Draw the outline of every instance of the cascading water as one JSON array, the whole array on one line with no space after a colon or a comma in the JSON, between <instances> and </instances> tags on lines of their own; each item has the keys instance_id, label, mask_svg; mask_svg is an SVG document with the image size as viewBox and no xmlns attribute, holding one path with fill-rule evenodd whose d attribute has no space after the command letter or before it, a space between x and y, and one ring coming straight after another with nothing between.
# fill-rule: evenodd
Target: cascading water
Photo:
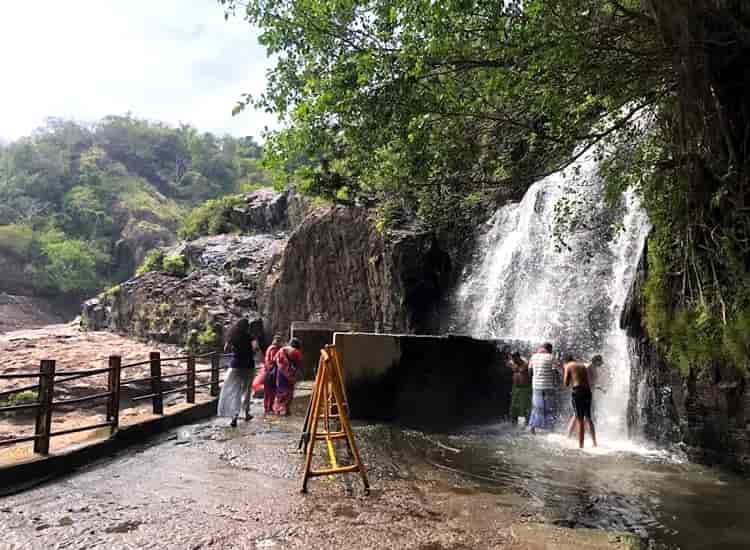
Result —
<instances>
[{"instance_id":1,"label":"cascading water","mask_svg":"<svg viewBox=\"0 0 750 550\"><path fill-rule=\"evenodd\" d=\"M508 204L496 212L479 242L477 257L467 269L455 296L448 331L469 334L476 337L520 340L539 343L548 340L583 359L602 353L609 375L603 382L606 387L596 395L598 420L606 433L620 435L624 432L630 369L626 336L619 328L619 319L645 237L649 228L647 218L631 194L624 195L621 206L613 209L606 203L596 155L592 150L567 169L544 178L531 186L520 203Z\"/></svg>"}]
</instances>

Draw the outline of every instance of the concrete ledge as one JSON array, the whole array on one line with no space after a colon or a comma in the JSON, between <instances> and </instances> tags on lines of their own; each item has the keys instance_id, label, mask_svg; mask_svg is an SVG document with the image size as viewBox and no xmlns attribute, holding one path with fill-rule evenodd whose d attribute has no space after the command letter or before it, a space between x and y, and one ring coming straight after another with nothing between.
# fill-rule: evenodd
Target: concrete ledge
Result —
<instances>
[{"instance_id":1,"label":"concrete ledge","mask_svg":"<svg viewBox=\"0 0 750 550\"><path fill-rule=\"evenodd\" d=\"M333 337L335 332L351 332L357 329L357 325L353 323L311 322L302 322L296 321L291 323L291 336L301 338L305 352L303 355L303 372L302 379L307 380L312 380L314 379L319 357L318 351L326 345L333 343Z\"/></svg>"},{"instance_id":2,"label":"concrete ledge","mask_svg":"<svg viewBox=\"0 0 750 550\"><path fill-rule=\"evenodd\" d=\"M0 496L5 496L22 491L42 482L67 474L84 465L98 459L112 456L128 446L146 441L151 437L172 428L215 415L217 408L218 400L214 399L175 413L159 417L119 429L112 438L71 448L53 455L38 458L0 468Z\"/></svg>"}]
</instances>

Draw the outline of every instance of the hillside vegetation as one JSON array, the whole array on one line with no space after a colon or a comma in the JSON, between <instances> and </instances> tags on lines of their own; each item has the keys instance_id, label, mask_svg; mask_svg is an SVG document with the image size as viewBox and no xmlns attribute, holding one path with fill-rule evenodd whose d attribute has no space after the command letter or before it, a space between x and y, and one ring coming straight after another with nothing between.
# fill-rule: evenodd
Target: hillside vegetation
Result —
<instances>
[{"instance_id":1,"label":"hillside vegetation","mask_svg":"<svg viewBox=\"0 0 750 550\"><path fill-rule=\"evenodd\" d=\"M87 125L68 120L52 119L30 136L0 147L0 262L5 264L0 290L12 291L19 288L38 294L67 293L81 297L130 276L149 248L173 239L182 218L195 206L207 200L256 187L267 180L259 164L262 149L251 137L239 138L202 133L190 126L175 127L126 116L108 116L95 124Z\"/></svg>"}]
</instances>

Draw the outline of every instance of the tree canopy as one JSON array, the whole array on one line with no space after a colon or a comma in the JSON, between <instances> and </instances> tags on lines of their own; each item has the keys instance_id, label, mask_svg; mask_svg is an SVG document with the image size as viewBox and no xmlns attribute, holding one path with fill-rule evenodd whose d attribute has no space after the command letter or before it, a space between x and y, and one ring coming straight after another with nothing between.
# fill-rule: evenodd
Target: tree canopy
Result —
<instances>
[{"instance_id":1,"label":"tree canopy","mask_svg":"<svg viewBox=\"0 0 750 550\"><path fill-rule=\"evenodd\" d=\"M30 136L0 147L0 250L21 259L30 258L35 286L40 290L86 294L133 273L113 260L115 248L129 222L137 222L174 233L186 210L204 201L268 182L266 173L260 165L261 148L252 137L239 138L203 133L188 125L175 127L126 115L108 117L89 125L62 119L52 119Z\"/></svg>"},{"instance_id":2,"label":"tree canopy","mask_svg":"<svg viewBox=\"0 0 750 550\"><path fill-rule=\"evenodd\" d=\"M689 368L731 356L740 365L750 356L750 337L738 338L744 318L750 320L750 221L748 217L748 145L750 141L750 98L746 76L750 67L750 5L738 0L444 0L251 0L246 3L219 0L228 14L241 14L260 29L260 40L277 60L264 95L243 98L237 109L249 103L278 113L287 126L267 141L267 161L279 172L312 192L347 201L357 197L375 201L388 217L416 213L424 222L439 226L485 199L519 194L537 177L565 165L591 145L613 138L604 168L613 202L627 186L636 189L654 224L650 247L647 293L649 331L679 364Z\"/></svg>"}]
</instances>

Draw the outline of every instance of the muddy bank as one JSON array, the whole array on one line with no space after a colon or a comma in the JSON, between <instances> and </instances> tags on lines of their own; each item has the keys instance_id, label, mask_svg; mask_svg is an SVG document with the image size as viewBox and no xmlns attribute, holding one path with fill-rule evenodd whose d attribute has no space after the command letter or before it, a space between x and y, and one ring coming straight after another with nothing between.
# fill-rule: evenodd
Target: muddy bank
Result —
<instances>
[{"instance_id":1,"label":"muddy bank","mask_svg":"<svg viewBox=\"0 0 750 550\"><path fill-rule=\"evenodd\" d=\"M357 427L373 488L371 496L365 498L354 478L350 495L343 480L314 479L306 496L299 493L302 459L295 449L305 402L295 402L295 417L288 419L256 419L233 430L225 427L226 421L215 420L181 428L123 456L93 465L78 475L0 501L0 530L5 534L0 548L180 548L223 549L288 548L405 549L426 550L510 548L527 549L626 548L626 540L603 531L575 530L540 525L522 498L508 493L484 490L459 477L400 455L398 449L389 449L389 427Z\"/></svg>"}]
</instances>

